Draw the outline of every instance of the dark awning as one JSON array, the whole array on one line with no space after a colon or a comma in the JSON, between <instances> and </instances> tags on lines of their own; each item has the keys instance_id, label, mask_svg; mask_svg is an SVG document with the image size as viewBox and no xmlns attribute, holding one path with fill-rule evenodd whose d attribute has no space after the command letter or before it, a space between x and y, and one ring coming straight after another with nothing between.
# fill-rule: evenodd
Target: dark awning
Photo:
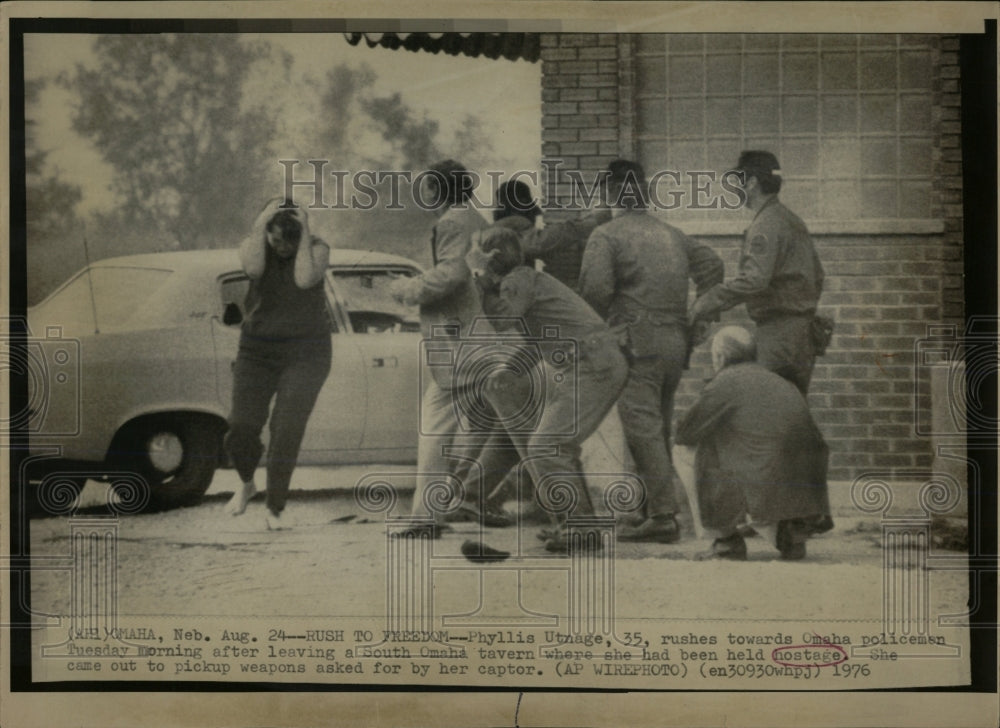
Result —
<instances>
[{"instance_id":1,"label":"dark awning","mask_svg":"<svg viewBox=\"0 0 1000 728\"><path fill-rule=\"evenodd\" d=\"M358 45L363 39L369 48L381 47L393 50L401 48L414 52L425 51L436 54L442 52L455 56L460 54L472 57L484 56L491 59L504 58L513 61L520 59L535 63L539 57L539 37L537 33L463 33L455 32L433 33L422 32L406 33L370 33L354 32L344 34L350 45Z\"/></svg>"}]
</instances>

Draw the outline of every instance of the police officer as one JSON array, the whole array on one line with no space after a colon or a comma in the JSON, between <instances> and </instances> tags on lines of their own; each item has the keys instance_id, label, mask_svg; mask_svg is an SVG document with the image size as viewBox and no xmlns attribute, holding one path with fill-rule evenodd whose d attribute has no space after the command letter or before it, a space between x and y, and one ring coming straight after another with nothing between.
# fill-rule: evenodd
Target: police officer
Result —
<instances>
[{"instance_id":1,"label":"police officer","mask_svg":"<svg viewBox=\"0 0 1000 728\"><path fill-rule=\"evenodd\" d=\"M824 278L823 270L806 227L802 220L779 201L778 194L782 183L778 160L772 152L752 150L741 152L736 171L742 175L746 206L757 214L745 232L737 277L714 287L695 301L690 313L691 322L710 320L721 312L745 302L748 315L755 323L759 363L794 383L803 395L807 394L816 354L812 338L813 321Z\"/></svg>"},{"instance_id":2,"label":"police officer","mask_svg":"<svg viewBox=\"0 0 1000 728\"><path fill-rule=\"evenodd\" d=\"M611 326L627 334L631 358L628 379L619 402L619 412L628 444L646 492L645 515L643 522L618 529L619 540L671 543L679 539L669 442L674 394L686 363L690 336L687 317L688 279L694 280L699 295L724 279L724 267L719 257L675 228L649 215L647 209L648 191L644 171L638 163L619 159L610 163L604 189L614 219L596 228L589 238L582 262L579 285L580 294Z\"/></svg>"}]
</instances>

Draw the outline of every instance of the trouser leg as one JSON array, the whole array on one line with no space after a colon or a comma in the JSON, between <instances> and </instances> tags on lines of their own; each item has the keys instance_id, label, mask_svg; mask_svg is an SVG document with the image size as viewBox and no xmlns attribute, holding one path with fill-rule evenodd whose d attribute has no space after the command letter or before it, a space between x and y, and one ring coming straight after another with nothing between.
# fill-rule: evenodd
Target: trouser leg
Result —
<instances>
[{"instance_id":1,"label":"trouser leg","mask_svg":"<svg viewBox=\"0 0 1000 728\"><path fill-rule=\"evenodd\" d=\"M663 425L663 438L668 458L672 453L672 430L675 392L680 382L683 372L683 362L669 360L665 368L661 393L660 408Z\"/></svg>"},{"instance_id":2,"label":"trouser leg","mask_svg":"<svg viewBox=\"0 0 1000 728\"><path fill-rule=\"evenodd\" d=\"M267 419L271 400L277 389L281 371L279 360L262 354L256 354L241 349L233 368L232 406L229 421L229 427L224 439L224 447L242 481L247 482L252 480L264 450L260 438L260 434Z\"/></svg>"},{"instance_id":3,"label":"trouser leg","mask_svg":"<svg viewBox=\"0 0 1000 728\"><path fill-rule=\"evenodd\" d=\"M793 383L803 395L807 395L815 360L815 355L810 333L811 318L807 316L780 316L757 324L756 331L758 363Z\"/></svg>"},{"instance_id":4,"label":"trouser leg","mask_svg":"<svg viewBox=\"0 0 1000 728\"><path fill-rule=\"evenodd\" d=\"M284 509L292 475L309 418L317 398L330 370L330 354L326 351L325 356L295 357L285 367L280 378L269 426L270 436L267 470L267 507L277 515Z\"/></svg>"},{"instance_id":5,"label":"trouser leg","mask_svg":"<svg viewBox=\"0 0 1000 728\"><path fill-rule=\"evenodd\" d=\"M462 479L465 500L478 506L490 499L510 473L520 463L520 455L507 432L496 432L480 447L474 463L465 469Z\"/></svg>"},{"instance_id":6,"label":"trouser leg","mask_svg":"<svg viewBox=\"0 0 1000 728\"><path fill-rule=\"evenodd\" d=\"M615 363L595 372L581 362L576 378L567 375L558 384L555 377L546 375L547 386L545 407L536 431L525 437L511 435L520 450L537 489L539 500L557 523L567 516L594 514L594 508L589 496L580 456L582 442L595 431L618 397L627 375L624 359L615 347L612 358Z\"/></svg>"},{"instance_id":7,"label":"trouser leg","mask_svg":"<svg viewBox=\"0 0 1000 728\"><path fill-rule=\"evenodd\" d=\"M683 337L663 333L674 346L661 347L661 354L638 357L630 368L628 378L619 403L619 411L625 436L639 476L646 489L646 516L673 514L677 509L673 483L673 471L667 446L670 422L664 420L665 408L672 409L673 391L680 379L685 351Z\"/></svg>"},{"instance_id":8,"label":"trouser leg","mask_svg":"<svg viewBox=\"0 0 1000 728\"><path fill-rule=\"evenodd\" d=\"M453 404L453 393L431 380L422 395L420 417L421 428L418 444L417 472L416 485L411 513L415 516L428 516L431 512L428 502L428 490L434 482L451 482L451 474L454 469L452 462L447 456L447 450L452 445L459 428L459 424Z\"/></svg>"}]
</instances>

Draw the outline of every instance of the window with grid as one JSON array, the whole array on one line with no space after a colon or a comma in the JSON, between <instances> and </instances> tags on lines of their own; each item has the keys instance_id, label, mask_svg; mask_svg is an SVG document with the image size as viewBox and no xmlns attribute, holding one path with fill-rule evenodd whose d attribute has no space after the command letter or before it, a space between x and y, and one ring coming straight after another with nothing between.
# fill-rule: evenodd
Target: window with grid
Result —
<instances>
[{"instance_id":1,"label":"window with grid","mask_svg":"<svg viewBox=\"0 0 1000 728\"><path fill-rule=\"evenodd\" d=\"M741 149L767 149L779 156L783 177L782 199L803 218L824 220L928 218L931 214L933 140L932 97L936 37L916 35L718 34L678 35L639 34L636 38L636 134L639 158L651 177L657 170L722 172L733 167ZM689 176L678 187L675 177L664 177L658 199L669 203L671 189L685 192L684 204L670 215L683 219L723 219L728 213L720 209L690 210L692 197ZM717 184L696 201L707 205L724 192Z\"/></svg>"}]
</instances>

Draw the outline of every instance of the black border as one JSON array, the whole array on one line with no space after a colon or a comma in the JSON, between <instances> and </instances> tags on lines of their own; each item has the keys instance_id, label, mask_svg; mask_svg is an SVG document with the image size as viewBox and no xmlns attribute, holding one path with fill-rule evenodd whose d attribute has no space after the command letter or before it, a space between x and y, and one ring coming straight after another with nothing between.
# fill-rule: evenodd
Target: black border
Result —
<instances>
[{"instance_id":1,"label":"black border","mask_svg":"<svg viewBox=\"0 0 1000 728\"><path fill-rule=\"evenodd\" d=\"M997 63L997 21L985 20L984 33L960 35L963 186L964 249L976 255L964 255L966 316L997 317ZM161 19L9 18L8 30L10 41L9 68L11 226L10 231L10 315L14 321L26 314L26 228L24 116L24 34L29 33L234 33L396 31L411 22L427 30L433 20L270 19L236 20L194 19ZM11 692L315 692L401 692L676 693L690 690L655 690L461 686L357 684L165 681L101 681L34 683L31 679L31 631L25 627L9 630ZM997 572L989 567L970 569L970 594L979 594L979 608L972 619L970 646L971 685L965 686L811 691L816 692L997 692ZM981 478L980 499L970 498L970 534L979 534L980 556L996 558L997 528L997 449L995 441L987 447L969 447L971 484L975 465ZM20 544L30 544L30 522L12 517L22 509L18 481L20 464L25 457L24 440L12 439L10 480L11 511L8 515L11 555L20 556ZM8 576L12 623L29 619L26 607L30 602L30 573L19 574L15 567ZM9 394L12 413L27 405L26 380L12 377ZM978 390L978 395L994 409L997 402L995 377L990 391ZM802 694L810 691L741 690L751 692ZM440 21L442 31L455 29L453 21ZM12 344L17 344L19 331L12 325ZM732 691L696 690L704 693Z\"/></svg>"}]
</instances>

